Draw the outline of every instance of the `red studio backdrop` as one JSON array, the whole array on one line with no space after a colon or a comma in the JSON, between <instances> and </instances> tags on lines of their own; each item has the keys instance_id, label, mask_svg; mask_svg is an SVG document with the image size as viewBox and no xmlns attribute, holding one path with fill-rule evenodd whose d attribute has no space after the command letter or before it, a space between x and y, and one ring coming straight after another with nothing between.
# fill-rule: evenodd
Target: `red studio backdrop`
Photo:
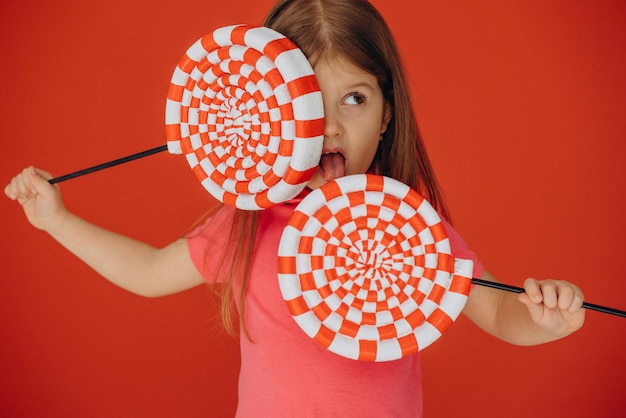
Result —
<instances>
[{"instance_id":1,"label":"red studio backdrop","mask_svg":"<svg viewBox=\"0 0 626 418\"><path fill-rule=\"evenodd\" d=\"M581 285L589 301L626 310L626 278L623 267L626 242L624 157L626 153L626 34L622 1L451 1L445 2L374 0L395 33L404 60L423 134L459 231L492 273L507 283L520 286L526 276L567 279ZM230 417L235 411L239 361L237 341L221 332L214 302L204 286L156 300L135 296L108 283L41 232L29 226L18 205L0 198L2 258L0 289L0 417ZM164 144L164 104L170 76L181 55L196 39L218 27L236 23L260 24L271 0L204 1L34 0L1 2L0 9L2 96L0 119L5 150L1 153L0 180L4 183L30 163L58 175ZM585 327L570 338L538 347L514 347L487 336L462 316L442 338L422 352L426 417L616 417L626 409L625 385L626 319L588 311ZM68 207L92 222L158 246L181 236L213 202L189 170L183 157L162 154L60 184Z\"/></svg>"}]
</instances>

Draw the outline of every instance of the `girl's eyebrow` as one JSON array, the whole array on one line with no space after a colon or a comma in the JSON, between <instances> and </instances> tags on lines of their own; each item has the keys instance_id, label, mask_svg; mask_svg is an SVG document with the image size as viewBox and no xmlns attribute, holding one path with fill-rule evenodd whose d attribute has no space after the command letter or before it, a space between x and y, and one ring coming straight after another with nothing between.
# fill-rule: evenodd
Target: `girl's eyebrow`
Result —
<instances>
[{"instance_id":1,"label":"girl's eyebrow","mask_svg":"<svg viewBox=\"0 0 626 418\"><path fill-rule=\"evenodd\" d=\"M351 84L344 86L345 89L350 90L358 90L362 88L373 89L374 87L372 83L365 81L360 81L353 84Z\"/></svg>"}]
</instances>

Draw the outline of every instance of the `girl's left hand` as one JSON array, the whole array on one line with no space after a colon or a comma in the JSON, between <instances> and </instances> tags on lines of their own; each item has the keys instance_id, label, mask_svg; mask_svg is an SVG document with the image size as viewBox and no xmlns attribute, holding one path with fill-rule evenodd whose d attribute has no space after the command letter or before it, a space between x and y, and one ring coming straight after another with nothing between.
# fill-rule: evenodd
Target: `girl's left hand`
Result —
<instances>
[{"instance_id":1,"label":"girl's left hand","mask_svg":"<svg viewBox=\"0 0 626 418\"><path fill-rule=\"evenodd\" d=\"M519 301L527 306L531 317L534 322L546 331L556 336L561 337L568 335L582 327L585 317L585 311L582 307L584 297L580 288L566 281L554 280L539 281L529 277L524 284L525 293L520 294Z\"/></svg>"}]
</instances>

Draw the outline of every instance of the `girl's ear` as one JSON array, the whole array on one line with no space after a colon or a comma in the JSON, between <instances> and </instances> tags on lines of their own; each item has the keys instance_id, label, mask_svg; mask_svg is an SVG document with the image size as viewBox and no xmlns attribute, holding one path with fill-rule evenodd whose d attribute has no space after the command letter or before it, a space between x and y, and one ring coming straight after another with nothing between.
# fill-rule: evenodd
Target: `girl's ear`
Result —
<instances>
[{"instance_id":1,"label":"girl's ear","mask_svg":"<svg viewBox=\"0 0 626 418\"><path fill-rule=\"evenodd\" d=\"M392 107L390 103L386 102L385 103L383 113L382 123L381 128L381 135L385 132L386 132L389 121L390 122L392 115Z\"/></svg>"}]
</instances>

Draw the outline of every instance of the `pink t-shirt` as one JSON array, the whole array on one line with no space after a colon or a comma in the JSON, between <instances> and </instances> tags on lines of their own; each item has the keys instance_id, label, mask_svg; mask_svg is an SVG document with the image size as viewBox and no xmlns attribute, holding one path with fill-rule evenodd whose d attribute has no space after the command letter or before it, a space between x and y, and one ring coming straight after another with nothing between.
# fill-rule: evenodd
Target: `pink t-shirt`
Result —
<instances>
[{"instance_id":1,"label":"pink t-shirt","mask_svg":"<svg viewBox=\"0 0 626 418\"><path fill-rule=\"evenodd\" d=\"M345 416L386 418L422 417L422 391L419 353L395 361L378 363L351 360L332 353L310 338L299 328L291 316L279 290L277 275L278 246L282 232L299 200L264 210L261 215L245 303L245 320L252 342L242 335L240 339L241 363L237 417L253 418L282 417L316 418ZM194 263L208 283L214 280L215 267L228 245L229 221L234 209L225 206L205 228L197 230L188 237L189 252ZM457 257L474 260L474 277L481 277L482 266L450 224L445 223L453 255ZM207 260L205 253L206 245L211 245Z\"/></svg>"}]
</instances>

